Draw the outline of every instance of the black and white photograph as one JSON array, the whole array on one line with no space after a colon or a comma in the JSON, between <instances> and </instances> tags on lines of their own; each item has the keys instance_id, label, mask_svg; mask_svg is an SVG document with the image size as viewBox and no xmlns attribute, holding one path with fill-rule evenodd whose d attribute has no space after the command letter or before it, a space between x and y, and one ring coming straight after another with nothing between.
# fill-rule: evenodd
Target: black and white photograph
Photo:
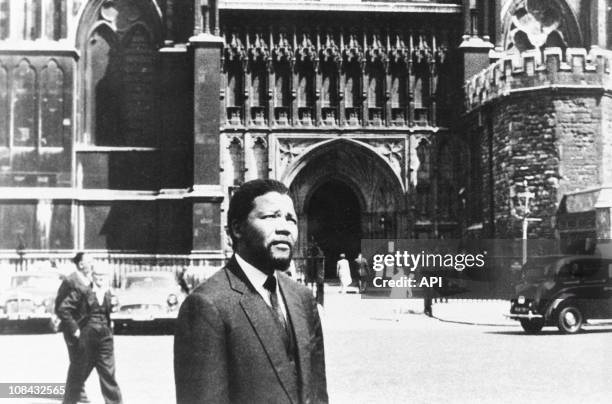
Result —
<instances>
[{"instance_id":1,"label":"black and white photograph","mask_svg":"<svg viewBox=\"0 0 612 404\"><path fill-rule=\"evenodd\" d=\"M49 404L152 404L280 403L293 404L448 403L610 403L612 391L612 0L0 0L0 403Z\"/></svg>"}]
</instances>

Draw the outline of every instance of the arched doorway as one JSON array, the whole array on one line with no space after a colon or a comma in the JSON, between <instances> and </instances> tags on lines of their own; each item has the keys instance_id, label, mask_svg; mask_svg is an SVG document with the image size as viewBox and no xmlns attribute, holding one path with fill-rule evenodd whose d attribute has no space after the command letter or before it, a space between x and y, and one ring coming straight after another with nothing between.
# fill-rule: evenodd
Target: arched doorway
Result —
<instances>
[{"instance_id":1,"label":"arched doorway","mask_svg":"<svg viewBox=\"0 0 612 404\"><path fill-rule=\"evenodd\" d=\"M305 258L311 235L324 251L326 260L326 276L336 278L335 266L339 252L345 252L350 260L359 252L362 239L376 239L397 238L403 236L407 225L404 188L398 174L385 156L366 144L358 141L345 139L335 139L321 143L309 150L287 167L280 178L289 188L299 220L299 237L296 252L296 256Z\"/></svg>"},{"instance_id":2,"label":"arched doorway","mask_svg":"<svg viewBox=\"0 0 612 404\"><path fill-rule=\"evenodd\" d=\"M329 180L313 190L307 204L306 209L308 224L308 240L314 239L325 254L326 259L325 263L326 278L336 277L335 265L340 253L345 253L349 260L353 259L360 250L361 234L361 208L356 194L350 187L340 180Z\"/></svg>"}]
</instances>

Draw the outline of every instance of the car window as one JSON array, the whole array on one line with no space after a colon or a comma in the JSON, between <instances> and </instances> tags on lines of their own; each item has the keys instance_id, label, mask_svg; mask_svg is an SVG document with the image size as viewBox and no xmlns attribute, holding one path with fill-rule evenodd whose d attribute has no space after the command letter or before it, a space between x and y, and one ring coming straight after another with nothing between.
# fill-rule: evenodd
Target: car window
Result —
<instances>
[{"instance_id":1,"label":"car window","mask_svg":"<svg viewBox=\"0 0 612 404\"><path fill-rule=\"evenodd\" d=\"M612 279L612 263L609 263L608 266L608 278L611 279Z\"/></svg>"},{"instance_id":2,"label":"car window","mask_svg":"<svg viewBox=\"0 0 612 404\"><path fill-rule=\"evenodd\" d=\"M171 288L175 286L175 282L171 279L164 277L140 277L136 278L126 278L125 289L137 289L160 288Z\"/></svg>"},{"instance_id":3,"label":"car window","mask_svg":"<svg viewBox=\"0 0 612 404\"><path fill-rule=\"evenodd\" d=\"M11 286L15 288L29 288L44 291L57 289L59 282L59 278L52 277L48 276L17 276L12 278Z\"/></svg>"},{"instance_id":4,"label":"car window","mask_svg":"<svg viewBox=\"0 0 612 404\"><path fill-rule=\"evenodd\" d=\"M604 262L598 259L587 259L574 262L570 264L570 273L573 277L577 278L586 279L591 279L600 277L602 278L605 276L603 272L604 268Z\"/></svg>"}]
</instances>

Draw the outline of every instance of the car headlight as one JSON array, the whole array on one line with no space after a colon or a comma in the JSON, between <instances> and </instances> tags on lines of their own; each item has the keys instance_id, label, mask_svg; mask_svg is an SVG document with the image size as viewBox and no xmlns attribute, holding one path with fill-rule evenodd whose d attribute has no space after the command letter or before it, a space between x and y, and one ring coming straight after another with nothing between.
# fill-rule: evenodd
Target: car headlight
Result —
<instances>
[{"instance_id":1,"label":"car headlight","mask_svg":"<svg viewBox=\"0 0 612 404\"><path fill-rule=\"evenodd\" d=\"M167 299L167 304L170 306L176 306L178 303L178 299L176 295L174 294L170 294Z\"/></svg>"},{"instance_id":2,"label":"car headlight","mask_svg":"<svg viewBox=\"0 0 612 404\"><path fill-rule=\"evenodd\" d=\"M525 297L523 296L519 296L517 300L517 303L522 305L523 304L525 303Z\"/></svg>"}]
</instances>

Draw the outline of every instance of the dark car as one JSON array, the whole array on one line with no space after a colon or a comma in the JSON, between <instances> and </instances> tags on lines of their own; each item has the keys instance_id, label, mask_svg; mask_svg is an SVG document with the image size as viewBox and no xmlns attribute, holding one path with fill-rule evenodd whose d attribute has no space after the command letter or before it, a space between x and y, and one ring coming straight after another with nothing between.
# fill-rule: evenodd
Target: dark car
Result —
<instances>
[{"instance_id":1,"label":"dark car","mask_svg":"<svg viewBox=\"0 0 612 404\"><path fill-rule=\"evenodd\" d=\"M530 259L523 267L521 279L516 287L515 297L511 301L511 308L508 317L519 321L527 333L538 333L545 325L557 326L562 333L577 333L587 320L612 319L612 260L595 256L553 256Z\"/></svg>"}]
</instances>

